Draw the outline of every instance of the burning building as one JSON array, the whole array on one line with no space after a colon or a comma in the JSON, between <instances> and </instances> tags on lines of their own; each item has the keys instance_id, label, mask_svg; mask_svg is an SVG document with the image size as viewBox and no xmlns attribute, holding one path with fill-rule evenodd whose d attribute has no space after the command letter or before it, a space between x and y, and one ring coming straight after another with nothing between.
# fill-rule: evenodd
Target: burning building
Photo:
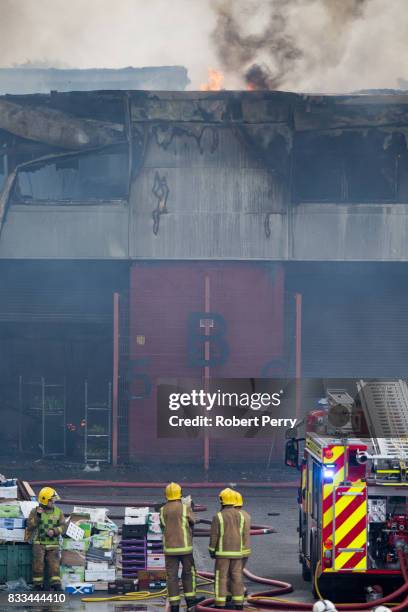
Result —
<instances>
[{"instance_id":1,"label":"burning building","mask_svg":"<svg viewBox=\"0 0 408 612\"><path fill-rule=\"evenodd\" d=\"M185 92L107 91L8 96L0 98L1 275L0 324L0 413L7 426L0 431L8 447L25 452L75 452L69 442L71 433L84 437L80 427L87 411L103 409L112 414L111 429L95 421L93 435L106 435L107 453L102 441L94 457L115 461L147 461L153 456L170 461L202 462L204 452L202 439L176 440L160 439L156 427L156 381L203 377L259 379L295 375L331 377L405 376L408 335L406 322L408 249L406 240L408 171L406 138L408 119L408 95L306 96L281 92ZM214 440L206 451L210 462L239 462L248 457L265 464L280 452L280 440L268 439Z\"/></svg>"}]
</instances>

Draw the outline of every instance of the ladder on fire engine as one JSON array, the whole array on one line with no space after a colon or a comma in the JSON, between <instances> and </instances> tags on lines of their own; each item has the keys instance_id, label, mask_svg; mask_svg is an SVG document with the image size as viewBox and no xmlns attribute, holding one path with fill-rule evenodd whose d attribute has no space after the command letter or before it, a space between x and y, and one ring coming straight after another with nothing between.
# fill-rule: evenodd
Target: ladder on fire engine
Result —
<instances>
[{"instance_id":1,"label":"ladder on fire engine","mask_svg":"<svg viewBox=\"0 0 408 612\"><path fill-rule=\"evenodd\" d=\"M357 384L358 391L374 449L376 454L391 459L398 459L403 460L408 459L408 387L406 382L402 380L374 381L368 381L360 380Z\"/></svg>"}]
</instances>

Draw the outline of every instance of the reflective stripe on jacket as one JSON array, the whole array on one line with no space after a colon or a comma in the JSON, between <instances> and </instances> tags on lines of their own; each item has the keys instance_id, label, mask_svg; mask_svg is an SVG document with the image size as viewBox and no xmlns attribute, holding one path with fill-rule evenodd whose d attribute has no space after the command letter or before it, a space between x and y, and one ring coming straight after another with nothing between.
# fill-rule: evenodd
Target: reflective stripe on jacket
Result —
<instances>
[{"instance_id":1,"label":"reflective stripe on jacket","mask_svg":"<svg viewBox=\"0 0 408 612\"><path fill-rule=\"evenodd\" d=\"M27 528L28 536L33 538L34 543L50 546L59 546L59 536L63 534L65 530L65 518L62 512L58 507L54 507L50 512L45 510L40 514L37 513L37 508L35 508L31 511L27 521ZM48 536L47 531L51 529L55 532L55 536Z\"/></svg>"},{"instance_id":2,"label":"reflective stripe on jacket","mask_svg":"<svg viewBox=\"0 0 408 612\"><path fill-rule=\"evenodd\" d=\"M167 555L178 555L189 554L193 552L192 535L192 527L194 524L194 516L190 507L184 504L179 500L167 502L161 509L160 514L160 520L163 532L163 541L164 553Z\"/></svg>"},{"instance_id":3,"label":"reflective stripe on jacket","mask_svg":"<svg viewBox=\"0 0 408 612\"><path fill-rule=\"evenodd\" d=\"M247 558L251 555L250 534L251 522L251 518L250 514L239 507L239 511L244 517L243 543L243 557Z\"/></svg>"},{"instance_id":4,"label":"reflective stripe on jacket","mask_svg":"<svg viewBox=\"0 0 408 612\"><path fill-rule=\"evenodd\" d=\"M217 558L242 558L243 556L245 519L243 514L238 510L232 506L226 506L214 516L211 527L209 549L210 553L214 553Z\"/></svg>"}]
</instances>

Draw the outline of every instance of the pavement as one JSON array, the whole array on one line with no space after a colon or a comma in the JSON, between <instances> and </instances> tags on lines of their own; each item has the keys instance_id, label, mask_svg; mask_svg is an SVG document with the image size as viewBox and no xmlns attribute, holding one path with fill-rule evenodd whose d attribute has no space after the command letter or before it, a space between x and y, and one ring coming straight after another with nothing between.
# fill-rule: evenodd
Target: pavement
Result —
<instances>
[{"instance_id":1,"label":"pavement","mask_svg":"<svg viewBox=\"0 0 408 612\"><path fill-rule=\"evenodd\" d=\"M289 582L293 585L295 593L284 597L311 602L310 583L306 583L302 580L298 560L298 538L297 529L298 523L297 492L295 488L256 489L241 487L240 489L244 497L246 510L251 514L253 524L272 525L278 533L252 537L252 555L248 563L248 569L258 575ZM164 600L152 601L148 603L111 602L83 603L77 595L69 598L65 604L39 606L35 605L31 606L7 603L4 595L0 595L0 612L11 610L38 612L44 610L51 612L65 610L93 612L121 612L141 610L151 611L156 610L164 611ZM146 501L153 503L163 503L162 490L149 488L139 489L102 489L64 488L60 486L58 490L61 497L66 499L121 500L131 506L131 502ZM219 508L217 489L193 489L192 492L195 503L207 506L207 511L200 513L197 517L210 519ZM200 570L213 571L213 562L207 554L208 538L195 538L195 564ZM265 590L266 586L247 583L249 592ZM122 510L111 507L111 515L118 515ZM68 512L71 508L63 505L63 510Z\"/></svg>"}]
</instances>

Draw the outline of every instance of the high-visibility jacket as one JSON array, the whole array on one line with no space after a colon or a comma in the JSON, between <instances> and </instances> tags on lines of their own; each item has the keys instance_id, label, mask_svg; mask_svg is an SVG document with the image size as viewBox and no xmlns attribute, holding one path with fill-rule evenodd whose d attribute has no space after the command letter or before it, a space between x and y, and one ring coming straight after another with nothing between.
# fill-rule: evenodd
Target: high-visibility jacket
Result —
<instances>
[{"instance_id":1,"label":"high-visibility jacket","mask_svg":"<svg viewBox=\"0 0 408 612\"><path fill-rule=\"evenodd\" d=\"M243 557L248 558L251 553L250 534L251 522L251 518L250 514L241 508L239 508L239 511L244 517L243 544Z\"/></svg>"},{"instance_id":2,"label":"high-visibility jacket","mask_svg":"<svg viewBox=\"0 0 408 612\"><path fill-rule=\"evenodd\" d=\"M209 551L214 554L218 558L242 558L244 555L244 535L245 519L243 514L237 509L232 506L225 506L222 510L215 515L212 521L210 535Z\"/></svg>"},{"instance_id":3,"label":"high-visibility jacket","mask_svg":"<svg viewBox=\"0 0 408 612\"><path fill-rule=\"evenodd\" d=\"M63 534L65 530L65 518L61 510L56 506L49 510L45 510L40 514L37 513L37 508L32 509L27 520L27 535L29 539L33 538L33 543L49 546L59 546L59 536ZM47 533L51 528L54 532L54 536L49 536Z\"/></svg>"},{"instance_id":4,"label":"high-visibility jacket","mask_svg":"<svg viewBox=\"0 0 408 612\"><path fill-rule=\"evenodd\" d=\"M163 532L163 546L165 555L178 555L191 554L193 550L192 537L192 528L195 522L194 515L190 507L178 500L168 502L161 508L160 515L160 520Z\"/></svg>"}]
</instances>

